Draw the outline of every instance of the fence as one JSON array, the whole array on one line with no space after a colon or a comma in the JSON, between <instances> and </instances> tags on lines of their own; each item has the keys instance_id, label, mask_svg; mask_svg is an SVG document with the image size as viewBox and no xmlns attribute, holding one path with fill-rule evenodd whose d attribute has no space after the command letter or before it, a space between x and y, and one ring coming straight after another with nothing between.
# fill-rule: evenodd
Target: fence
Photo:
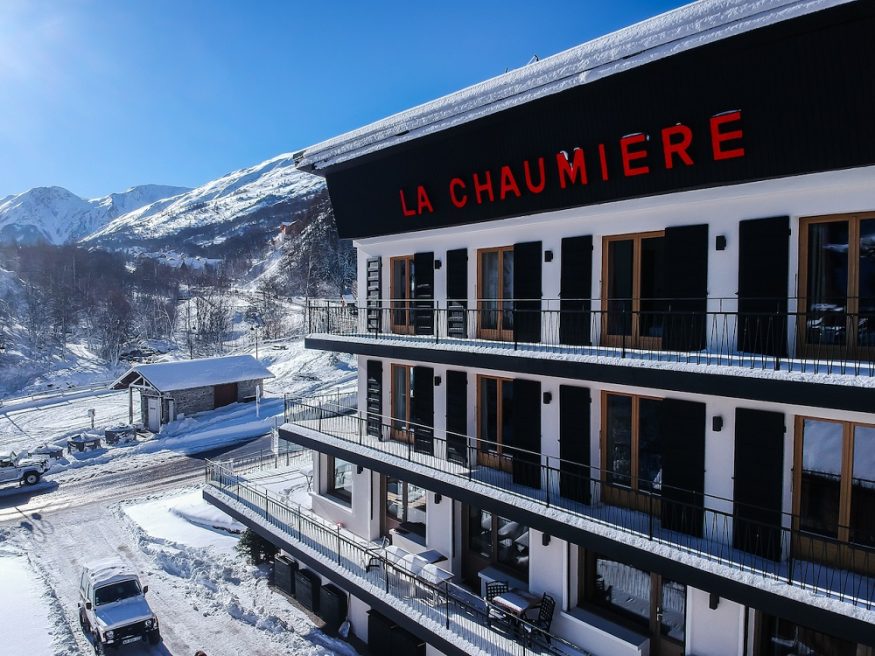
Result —
<instances>
[{"instance_id":1,"label":"fence","mask_svg":"<svg viewBox=\"0 0 875 656\"><path fill-rule=\"evenodd\" d=\"M364 446L454 478L460 487L478 486L487 493L524 506L559 508L567 513L568 521L583 520L679 550L768 580L774 580L869 609L875 607L875 552L872 545L849 543L801 530L799 516L687 489L670 486L654 480L633 489L628 475L465 435L436 436L433 428L359 411L350 407L312 406L297 398L285 399L286 422L353 444Z\"/></svg>"},{"instance_id":2,"label":"fence","mask_svg":"<svg viewBox=\"0 0 875 656\"><path fill-rule=\"evenodd\" d=\"M390 599L394 608L408 615L431 630L469 649L510 656L524 656L528 654L586 654L584 650L523 620L519 621L516 632L501 629L489 616L488 608L478 603L473 595L466 593L473 603L465 602L465 596L456 592L460 587L449 581L438 584L430 583L399 564L393 562L375 545L325 521L306 509L278 498L266 490L259 489L222 464L208 461L206 467L206 481L211 488L244 508L261 523L275 530L305 551L314 555L328 567L341 572L352 582L376 595ZM528 636L541 636L544 640L529 640Z\"/></svg>"}]
</instances>

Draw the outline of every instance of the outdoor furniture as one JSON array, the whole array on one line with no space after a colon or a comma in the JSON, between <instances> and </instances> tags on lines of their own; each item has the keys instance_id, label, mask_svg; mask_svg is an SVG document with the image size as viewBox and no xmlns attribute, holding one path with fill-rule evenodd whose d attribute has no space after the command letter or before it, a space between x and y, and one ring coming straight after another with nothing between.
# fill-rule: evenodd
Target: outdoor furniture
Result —
<instances>
[{"instance_id":1,"label":"outdoor furniture","mask_svg":"<svg viewBox=\"0 0 875 656\"><path fill-rule=\"evenodd\" d=\"M101 443L101 436L84 433L71 437L67 442L68 451L72 454L74 450L81 452L83 452L87 449L96 449L100 447Z\"/></svg>"},{"instance_id":2,"label":"outdoor furniture","mask_svg":"<svg viewBox=\"0 0 875 656\"><path fill-rule=\"evenodd\" d=\"M543 637L549 646L551 639L549 632L551 625L556 603L554 598L545 593L542 598L540 604L536 607L538 612L536 617L530 619L526 617L527 624L522 625L528 636L528 642L531 643L536 635Z\"/></svg>"},{"instance_id":3,"label":"outdoor furniture","mask_svg":"<svg viewBox=\"0 0 875 656\"><path fill-rule=\"evenodd\" d=\"M363 562L366 572L370 572L371 570L380 568L383 560L386 556L386 550L389 544L388 538L384 537L378 542L370 545L365 552L365 562Z\"/></svg>"},{"instance_id":4,"label":"outdoor furniture","mask_svg":"<svg viewBox=\"0 0 875 656\"><path fill-rule=\"evenodd\" d=\"M502 594L506 593L510 590L507 582L501 581L491 581L486 584L486 600L488 609L487 616L487 625L491 626L492 620L502 621L506 621L507 617L503 610L493 604L494 599Z\"/></svg>"}]
</instances>

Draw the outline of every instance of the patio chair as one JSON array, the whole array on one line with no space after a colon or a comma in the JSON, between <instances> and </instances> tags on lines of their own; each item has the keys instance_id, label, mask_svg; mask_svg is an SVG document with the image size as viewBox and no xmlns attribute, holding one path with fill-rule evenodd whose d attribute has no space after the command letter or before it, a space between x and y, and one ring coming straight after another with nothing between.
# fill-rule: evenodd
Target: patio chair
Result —
<instances>
[{"instance_id":1,"label":"patio chair","mask_svg":"<svg viewBox=\"0 0 875 656\"><path fill-rule=\"evenodd\" d=\"M390 543L389 538L384 536L378 543L373 544L366 549L363 555L365 569L367 573L374 569L378 569L382 566L382 562L386 555L386 549Z\"/></svg>"},{"instance_id":2,"label":"patio chair","mask_svg":"<svg viewBox=\"0 0 875 656\"><path fill-rule=\"evenodd\" d=\"M529 644L531 644L536 635L540 635L546 642L549 645L551 641L549 630L551 626L556 604L555 599L549 595L545 593L539 605L529 612L537 610L537 616L533 618L526 618L527 624L524 625L524 629L527 634Z\"/></svg>"},{"instance_id":3,"label":"patio chair","mask_svg":"<svg viewBox=\"0 0 875 656\"><path fill-rule=\"evenodd\" d=\"M486 598L488 609L486 619L487 625L491 627L493 621L499 621L505 623L508 621L506 613L493 606L491 602L497 596L505 593L509 591L509 584L505 581L492 581L486 583Z\"/></svg>"}]
</instances>

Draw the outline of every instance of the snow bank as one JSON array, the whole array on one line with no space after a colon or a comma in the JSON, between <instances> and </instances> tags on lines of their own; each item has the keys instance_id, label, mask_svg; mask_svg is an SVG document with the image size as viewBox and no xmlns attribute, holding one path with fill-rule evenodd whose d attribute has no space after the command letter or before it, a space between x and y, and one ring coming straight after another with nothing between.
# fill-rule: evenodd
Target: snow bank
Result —
<instances>
[{"instance_id":1,"label":"snow bank","mask_svg":"<svg viewBox=\"0 0 875 656\"><path fill-rule=\"evenodd\" d=\"M148 535L159 540L177 543L196 548L213 548L223 553L232 554L239 538L232 534L242 532L245 527L203 500L200 490L193 490L177 496L162 497L131 505L123 505L123 512Z\"/></svg>"}]
</instances>

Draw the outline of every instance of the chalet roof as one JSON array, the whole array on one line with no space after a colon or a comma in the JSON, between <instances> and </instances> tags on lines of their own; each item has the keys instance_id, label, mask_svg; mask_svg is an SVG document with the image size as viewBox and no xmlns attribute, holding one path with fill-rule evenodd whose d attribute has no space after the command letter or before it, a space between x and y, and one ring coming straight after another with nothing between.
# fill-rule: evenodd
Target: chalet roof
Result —
<instances>
[{"instance_id":1,"label":"chalet roof","mask_svg":"<svg viewBox=\"0 0 875 656\"><path fill-rule=\"evenodd\" d=\"M111 385L111 389L125 389L141 377L151 386L160 392L164 392L252 380L257 380L275 377L272 373L251 355L238 355L221 357L138 365L131 368Z\"/></svg>"},{"instance_id":2,"label":"chalet roof","mask_svg":"<svg viewBox=\"0 0 875 656\"><path fill-rule=\"evenodd\" d=\"M493 114L514 106L585 84L697 47L772 24L852 1L848 0L701 0L649 19L445 96L309 147L294 155L298 168L316 173L350 160Z\"/></svg>"}]
</instances>

